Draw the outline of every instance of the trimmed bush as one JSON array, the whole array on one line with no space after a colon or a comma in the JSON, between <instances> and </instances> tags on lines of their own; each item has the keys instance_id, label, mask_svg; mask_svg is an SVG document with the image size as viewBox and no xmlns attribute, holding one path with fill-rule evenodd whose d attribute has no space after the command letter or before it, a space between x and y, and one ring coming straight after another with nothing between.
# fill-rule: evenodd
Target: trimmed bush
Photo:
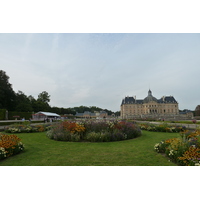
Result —
<instances>
[{"instance_id":1,"label":"trimmed bush","mask_svg":"<svg viewBox=\"0 0 200 200\"><path fill-rule=\"evenodd\" d=\"M8 118L9 120L13 120L17 117L14 116L19 116L18 119L20 119L24 118L28 120L28 119L32 118L32 112L21 112L13 111L9 111L8 114Z\"/></svg>"}]
</instances>

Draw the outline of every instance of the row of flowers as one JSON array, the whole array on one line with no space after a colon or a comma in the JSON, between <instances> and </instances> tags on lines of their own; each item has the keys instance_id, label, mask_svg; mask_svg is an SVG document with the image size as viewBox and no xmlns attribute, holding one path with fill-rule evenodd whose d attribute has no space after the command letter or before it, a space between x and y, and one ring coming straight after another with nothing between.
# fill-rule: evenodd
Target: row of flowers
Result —
<instances>
[{"instance_id":1,"label":"row of flowers","mask_svg":"<svg viewBox=\"0 0 200 200\"><path fill-rule=\"evenodd\" d=\"M50 124L42 124L38 125L22 124L16 124L9 126L5 128L5 132L8 133L23 133L38 132L42 132L46 131L50 129Z\"/></svg>"},{"instance_id":2,"label":"row of flowers","mask_svg":"<svg viewBox=\"0 0 200 200\"><path fill-rule=\"evenodd\" d=\"M0 160L11 156L19 153L23 151L24 149L24 144L22 143L20 138L19 138L15 135L7 135L0 133Z\"/></svg>"},{"instance_id":3,"label":"row of flowers","mask_svg":"<svg viewBox=\"0 0 200 200\"><path fill-rule=\"evenodd\" d=\"M73 122L67 121L61 122L57 124L52 125L51 129L46 133L49 138L51 139L65 141L74 141L78 142L80 141L101 142L106 142L123 140L135 138L141 136L141 129L135 124L131 122L121 121L108 121L110 122L104 121L92 121L86 120L88 121L83 121Z\"/></svg>"},{"instance_id":4,"label":"row of flowers","mask_svg":"<svg viewBox=\"0 0 200 200\"><path fill-rule=\"evenodd\" d=\"M180 165L185 166L183 165L190 166L200 166L200 130L190 131L186 130L186 131L180 133L181 137L179 138L174 138L162 141L159 143L155 144L154 148L156 152L160 153L164 153L170 160Z\"/></svg>"},{"instance_id":5,"label":"row of flowers","mask_svg":"<svg viewBox=\"0 0 200 200\"><path fill-rule=\"evenodd\" d=\"M183 131L186 130L186 127L180 126L170 126L166 123L160 124L144 123L139 125L142 130L152 131L157 132L176 132L178 133Z\"/></svg>"}]
</instances>

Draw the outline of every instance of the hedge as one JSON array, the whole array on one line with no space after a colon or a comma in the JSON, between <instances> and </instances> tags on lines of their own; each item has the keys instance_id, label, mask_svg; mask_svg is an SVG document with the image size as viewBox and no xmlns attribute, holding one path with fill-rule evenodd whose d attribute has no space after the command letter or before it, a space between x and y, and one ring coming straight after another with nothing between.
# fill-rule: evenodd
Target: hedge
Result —
<instances>
[{"instance_id":1,"label":"hedge","mask_svg":"<svg viewBox=\"0 0 200 200\"><path fill-rule=\"evenodd\" d=\"M5 120L6 114L6 109L0 109L0 120Z\"/></svg>"},{"instance_id":2,"label":"hedge","mask_svg":"<svg viewBox=\"0 0 200 200\"><path fill-rule=\"evenodd\" d=\"M28 119L32 118L32 112L21 112L13 111L9 111L8 114L8 119L10 120L14 120L16 117L13 116L20 116L16 119L20 119L25 118L26 120L30 120Z\"/></svg>"}]
</instances>

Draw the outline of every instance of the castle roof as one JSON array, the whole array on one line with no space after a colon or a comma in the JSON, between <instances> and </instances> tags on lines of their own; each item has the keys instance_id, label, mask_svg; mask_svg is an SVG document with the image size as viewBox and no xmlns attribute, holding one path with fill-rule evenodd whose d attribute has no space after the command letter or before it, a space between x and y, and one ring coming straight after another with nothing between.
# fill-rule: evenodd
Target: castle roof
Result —
<instances>
[{"instance_id":1,"label":"castle roof","mask_svg":"<svg viewBox=\"0 0 200 200\"><path fill-rule=\"evenodd\" d=\"M142 101L145 103L147 103L153 101L157 102L157 99L154 97L153 96L151 90L148 91L148 96Z\"/></svg>"},{"instance_id":2,"label":"castle roof","mask_svg":"<svg viewBox=\"0 0 200 200\"><path fill-rule=\"evenodd\" d=\"M163 96L159 101L159 103L178 103L173 96Z\"/></svg>"},{"instance_id":3,"label":"castle roof","mask_svg":"<svg viewBox=\"0 0 200 200\"><path fill-rule=\"evenodd\" d=\"M122 104L120 105L127 104L139 104L148 103L152 101L159 103L177 103L177 102L173 96L163 96L162 98L158 99L153 96L151 90L148 91L148 96L142 100L143 99L136 99L136 97L130 97L128 96L126 97L122 100Z\"/></svg>"}]
</instances>

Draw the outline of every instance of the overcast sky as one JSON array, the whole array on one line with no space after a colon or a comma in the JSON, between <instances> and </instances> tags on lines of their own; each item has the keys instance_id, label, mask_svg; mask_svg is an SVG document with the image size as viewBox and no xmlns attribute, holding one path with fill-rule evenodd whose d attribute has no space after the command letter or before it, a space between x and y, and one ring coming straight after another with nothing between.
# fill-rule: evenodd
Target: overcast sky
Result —
<instances>
[{"instance_id":1,"label":"overcast sky","mask_svg":"<svg viewBox=\"0 0 200 200\"><path fill-rule=\"evenodd\" d=\"M154 34L140 33L119 34L115 33L109 34L93 34L81 33L77 34L67 33L59 34L55 33L49 34L44 33L38 34L30 34L0 33L0 69L5 71L10 78L9 80L12 85L15 92L21 91L36 98L43 91L47 91L51 97L50 105L65 108L79 106L94 106L115 111L120 110L121 101L126 96L136 96L137 99L144 99L147 95L150 88L154 97L159 98L163 96L172 95L179 102L179 109L189 109L194 110L197 105L200 104L200 94L199 90L200 80L200 34Z\"/></svg>"}]
</instances>

